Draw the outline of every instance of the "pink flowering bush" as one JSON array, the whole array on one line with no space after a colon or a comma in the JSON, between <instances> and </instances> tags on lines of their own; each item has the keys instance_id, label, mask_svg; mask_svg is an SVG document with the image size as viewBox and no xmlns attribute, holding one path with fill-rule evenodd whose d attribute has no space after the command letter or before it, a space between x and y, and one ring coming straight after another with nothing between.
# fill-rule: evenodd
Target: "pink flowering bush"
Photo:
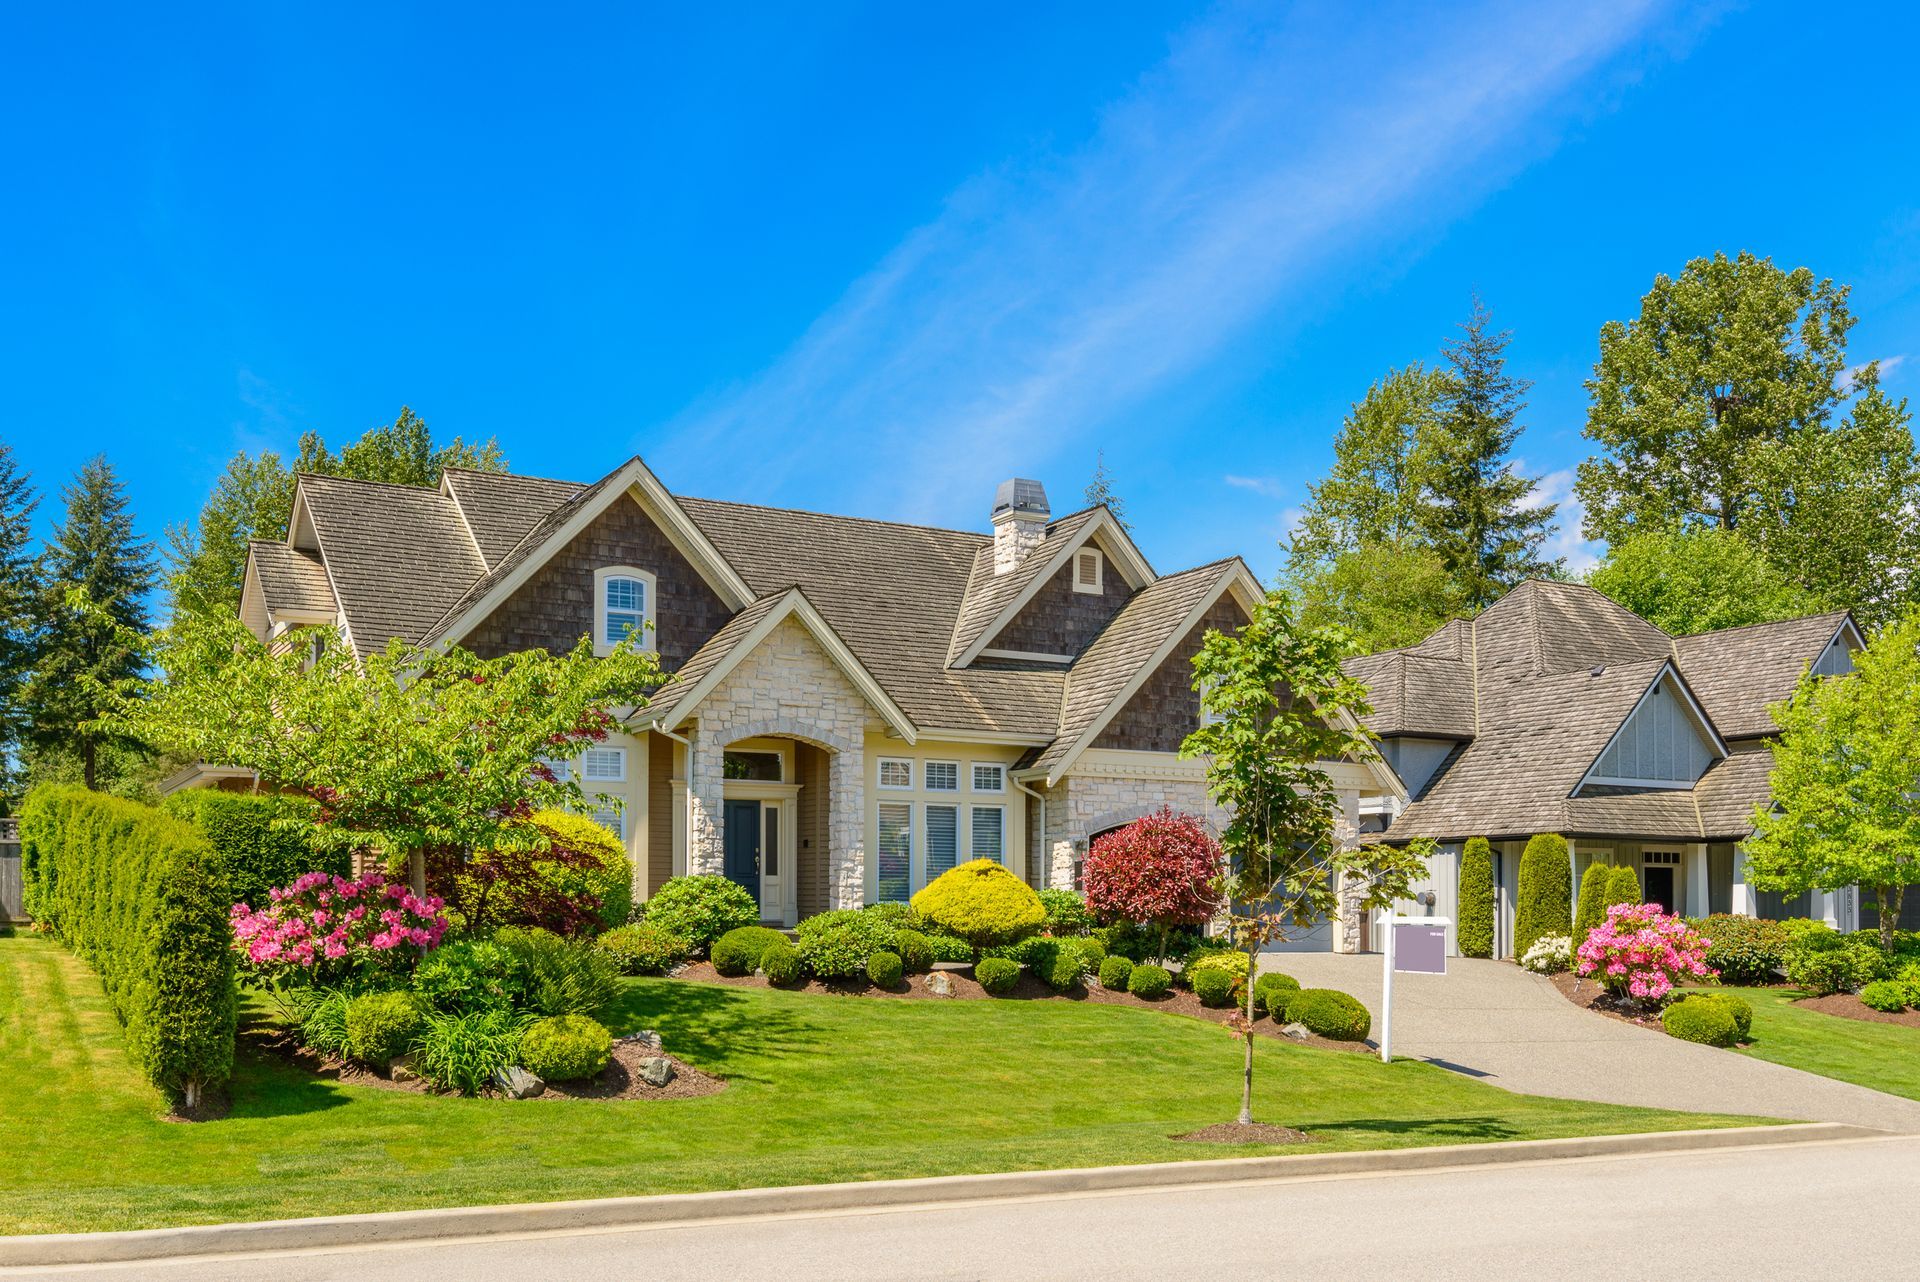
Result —
<instances>
[{"instance_id":1,"label":"pink flowering bush","mask_svg":"<svg viewBox=\"0 0 1920 1282\"><path fill-rule=\"evenodd\" d=\"M441 898L415 896L408 887L375 872L354 880L323 872L310 872L284 887L269 889L270 905L259 910L239 902L229 909L235 948L251 965L320 986L336 985L350 975L377 968L408 968L440 943L448 927Z\"/></svg>"},{"instance_id":2,"label":"pink flowering bush","mask_svg":"<svg viewBox=\"0 0 1920 1282\"><path fill-rule=\"evenodd\" d=\"M1684 919L1664 912L1659 904L1617 904L1608 909L1605 921L1594 929L1575 952L1578 975L1594 977L1616 996L1631 998L1647 1004L1657 1004L1669 994L1681 978L1715 978L1718 974L1704 961L1711 942Z\"/></svg>"}]
</instances>

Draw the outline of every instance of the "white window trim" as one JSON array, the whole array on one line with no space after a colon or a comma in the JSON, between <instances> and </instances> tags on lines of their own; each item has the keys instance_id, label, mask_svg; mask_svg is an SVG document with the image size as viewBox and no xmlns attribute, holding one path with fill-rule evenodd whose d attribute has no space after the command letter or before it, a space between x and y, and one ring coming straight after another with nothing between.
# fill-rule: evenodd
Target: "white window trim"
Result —
<instances>
[{"instance_id":1,"label":"white window trim","mask_svg":"<svg viewBox=\"0 0 1920 1282\"><path fill-rule=\"evenodd\" d=\"M1072 558L1070 575L1072 590L1077 593L1097 595L1103 593L1105 554L1098 548L1087 544L1075 550ZM1094 574L1091 583L1083 583L1080 574L1081 558L1085 556L1093 557Z\"/></svg>"},{"instance_id":2,"label":"white window trim","mask_svg":"<svg viewBox=\"0 0 1920 1282\"><path fill-rule=\"evenodd\" d=\"M888 757L877 758L875 784L877 789L889 792L914 792L914 762L913 758ZM905 765L908 772L908 782L904 784L890 784L885 781L885 768L889 765Z\"/></svg>"},{"instance_id":3,"label":"white window trim","mask_svg":"<svg viewBox=\"0 0 1920 1282\"><path fill-rule=\"evenodd\" d=\"M922 792L944 796L953 796L962 792L962 774L966 767L963 763L957 760L941 759L928 759L922 763L921 769L922 781ZM930 781L931 776L930 769L935 766L951 766L954 770L954 786L950 788L937 788Z\"/></svg>"},{"instance_id":4,"label":"white window trim","mask_svg":"<svg viewBox=\"0 0 1920 1282\"><path fill-rule=\"evenodd\" d=\"M642 615L642 637L639 644L642 651L653 652L657 649L656 619L657 597L657 581L654 573L631 566L605 566L594 571L594 639L596 656L605 656L611 652L615 643L610 637L607 619L606 584L611 578L632 578L644 584L645 600Z\"/></svg>"},{"instance_id":5,"label":"white window trim","mask_svg":"<svg viewBox=\"0 0 1920 1282\"><path fill-rule=\"evenodd\" d=\"M969 762L968 767L967 778L970 791L990 795L1004 795L1007 791L1007 766L1002 762ZM996 771L1000 786L993 788L979 788L975 772L983 767Z\"/></svg>"},{"instance_id":6,"label":"white window trim","mask_svg":"<svg viewBox=\"0 0 1920 1282\"><path fill-rule=\"evenodd\" d=\"M998 854L992 857L1004 865L1008 865L1009 827L1007 806L1003 804L969 805L968 810L966 835L967 839L967 856L969 860L990 857L974 849L976 830L976 816L983 812L997 813L999 817L1000 847Z\"/></svg>"},{"instance_id":7,"label":"white window trim","mask_svg":"<svg viewBox=\"0 0 1920 1282\"><path fill-rule=\"evenodd\" d=\"M956 867L965 862L962 831L964 807L958 801L930 801L919 805L921 834L919 866L916 871L921 887L936 877L931 866L932 847L931 832L928 822L931 812L936 809L953 811L953 835L952 866Z\"/></svg>"},{"instance_id":8,"label":"white window trim","mask_svg":"<svg viewBox=\"0 0 1920 1282\"><path fill-rule=\"evenodd\" d=\"M599 746L586 749L577 760L580 768L578 774L580 782L584 785L590 783L594 784L625 783L628 779L627 762L627 750L620 746ZM614 753L619 764L619 774L611 777L589 775L586 766L586 759L588 755L595 752Z\"/></svg>"}]
</instances>

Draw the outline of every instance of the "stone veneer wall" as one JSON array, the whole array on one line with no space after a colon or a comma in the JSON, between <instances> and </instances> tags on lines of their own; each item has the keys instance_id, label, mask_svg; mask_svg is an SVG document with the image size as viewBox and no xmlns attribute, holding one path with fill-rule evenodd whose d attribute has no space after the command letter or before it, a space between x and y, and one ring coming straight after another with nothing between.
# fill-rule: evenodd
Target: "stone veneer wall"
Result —
<instances>
[{"instance_id":1,"label":"stone veneer wall","mask_svg":"<svg viewBox=\"0 0 1920 1282\"><path fill-rule=\"evenodd\" d=\"M859 907L865 898L864 828L865 798L864 734L870 713L866 701L805 628L788 618L733 670L695 711L699 723L686 735L693 745L688 758L688 872L721 875L724 867L723 820L723 753L728 744L759 736L791 737L828 750L828 790L826 896L830 908Z\"/></svg>"}]
</instances>

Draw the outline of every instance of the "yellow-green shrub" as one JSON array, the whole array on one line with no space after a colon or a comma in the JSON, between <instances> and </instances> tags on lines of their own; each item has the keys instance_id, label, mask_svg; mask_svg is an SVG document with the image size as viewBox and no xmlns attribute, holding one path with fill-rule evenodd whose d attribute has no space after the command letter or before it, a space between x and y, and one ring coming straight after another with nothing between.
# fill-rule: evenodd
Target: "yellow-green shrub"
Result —
<instances>
[{"instance_id":1,"label":"yellow-green shrub","mask_svg":"<svg viewBox=\"0 0 1920 1282\"><path fill-rule=\"evenodd\" d=\"M1046 911L1037 893L1004 866L992 860L978 859L955 867L934 880L913 897L912 909L942 932L967 940L976 950L1014 942L1036 932L1046 920Z\"/></svg>"},{"instance_id":2,"label":"yellow-green shrub","mask_svg":"<svg viewBox=\"0 0 1920 1282\"><path fill-rule=\"evenodd\" d=\"M558 810L537 811L530 820L557 844L593 856L598 866L571 866L543 861L537 865L542 879L555 889L566 894L586 893L599 904L598 916L603 929L625 924L632 908L632 866L626 850L616 835L590 818Z\"/></svg>"}]
</instances>

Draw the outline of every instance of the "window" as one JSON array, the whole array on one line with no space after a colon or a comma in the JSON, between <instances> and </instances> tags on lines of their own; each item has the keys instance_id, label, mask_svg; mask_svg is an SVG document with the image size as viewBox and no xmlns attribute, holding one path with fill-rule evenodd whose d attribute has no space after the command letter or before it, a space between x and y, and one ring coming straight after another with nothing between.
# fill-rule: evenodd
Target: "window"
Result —
<instances>
[{"instance_id":1,"label":"window","mask_svg":"<svg viewBox=\"0 0 1920 1282\"><path fill-rule=\"evenodd\" d=\"M975 859L987 858L1004 864L1005 842L1005 808L998 806L974 806L971 811L971 857Z\"/></svg>"},{"instance_id":2,"label":"window","mask_svg":"<svg viewBox=\"0 0 1920 1282\"><path fill-rule=\"evenodd\" d=\"M925 878L929 881L952 869L958 863L958 806L930 804L924 807L926 852L925 861Z\"/></svg>"},{"instance_id":3,"label":"window","mask_svg":"<svg viewBox=\"0 0 1920 1282\"><path fill-rule=\"evenodd\" d=\"M878 899L882 902L906 902L910 893L911 839L912 807L910 803L886 802L878 806Z\"/></svg>"},{"instance_id":4,"label":"window","mask_svg":"<svg viewBox=\"0 0 1920 1282\"><path fill-rule=\"evenodd\" d=\"M1206 705L1206 698L1217 683L1209 681L1203 682L1198 692L1198 696L1200 703L1198 722L1199 726L1207 726L1219 723L1225 718L1219 713L1208 709Z\"/></svg>"},{"instance_id":5,"label":"window","mask_svg":"<svg viewBox=\"0 0 1920 1282\"><path fill-rule=\"evenodd\" d=\"M581 758L581 776L583 780L593 782L624 782L626 778L626 750L622 748L594 748L586 751Z\"/></svg>"},{"instance_id":6,"label":"window","mask_svg":"<svg viewBox=\"0 0 1920 1282\"><path fill-rule=\"evenodd\" d=\"M602 804L591 813L593 821L608 829L624 842L626 838L624 811L611 804Z\"/></svg>"},{"instance_id":7,"label":"window","mask_svg":"<svg viewBox=\"0 0 1920 1282\"><path fill-rule=\"evenodd\" d=\"M884 789L899 790L908 790L912 788L913 762L909 759L881 758L878 767L878 786Z\"/></svg>"},{"instance_id":8,"label":"window","mask_svg":"<svg viewBox=\"0 0 1920 1282\"><path fill-rule=\"evenodd\" d=\"M1005 791L1005 766L998 764L976 763L972 765L971 786L974 792L1000 793Z\"/></svg>"},{"instance_id":9,"label":"window","mask_svg":"<svg viewBox=\"0 0 1920 1282\"><path fill-rule=\"evenodd\" d=\"M935 792L957 792L959 788L959 763L950 761L926 761L923 766L923 783L926 791Z\"/></svg>"},{"instance_id":10,"label":"window","mask_svg":"<svg viewBox=\"0 0 1920 1282\"><path fill-rule=\"evenodd\" d=\"M1097 548L1085 547L1075 553L1072 589L1076 592L1098 594L1103 590L1104 556Z\"/></svg>"},{"instance_id":11,"label":"window","mask_svg":"<svg viewBox=\"0 0 1920 1282\"><path fill-rule=\"evenodd\" d=\"M552 775L554 783L565 784L572 778L572 763L566 760L552 759L542 759L541 764L547 768Z\"/></svg>"},{"instance_id":12,"label":"window","mask_svg":"<svg viewBox=\"0 0 1920 1282\"><path fill-rule=\"evenodd\" d=\"M595 640L597 653L604 654L631 634L639 634L640 647L649 651L655 648L653 636L655 585L653 575L630 567L606 567L595 572L596 604L597 614Z\"/></svg>"},{"instance_id":13,"label":"window","mask_svg":"<svg viewBox=\"0 0 1920 1282\"><path fill-rule=\"evenodd\" d=\"M762 873L764 877L777 877L780 872L780 830L779 821L780 811L778 805L768 804L762 807L764 823L764 836L761 861Z\"/></svg>"},{"instance_id":14,"label":"window","mask_svg":"<svg viewBox=\"0 0 1920 1282\"><path fill-rule=\"evenodd\" d=\"M783 755L777 751L731 750L723 753L723 775L725 779L765 782L781 782L783 778Z\"/></svg>"}]
</instances>

